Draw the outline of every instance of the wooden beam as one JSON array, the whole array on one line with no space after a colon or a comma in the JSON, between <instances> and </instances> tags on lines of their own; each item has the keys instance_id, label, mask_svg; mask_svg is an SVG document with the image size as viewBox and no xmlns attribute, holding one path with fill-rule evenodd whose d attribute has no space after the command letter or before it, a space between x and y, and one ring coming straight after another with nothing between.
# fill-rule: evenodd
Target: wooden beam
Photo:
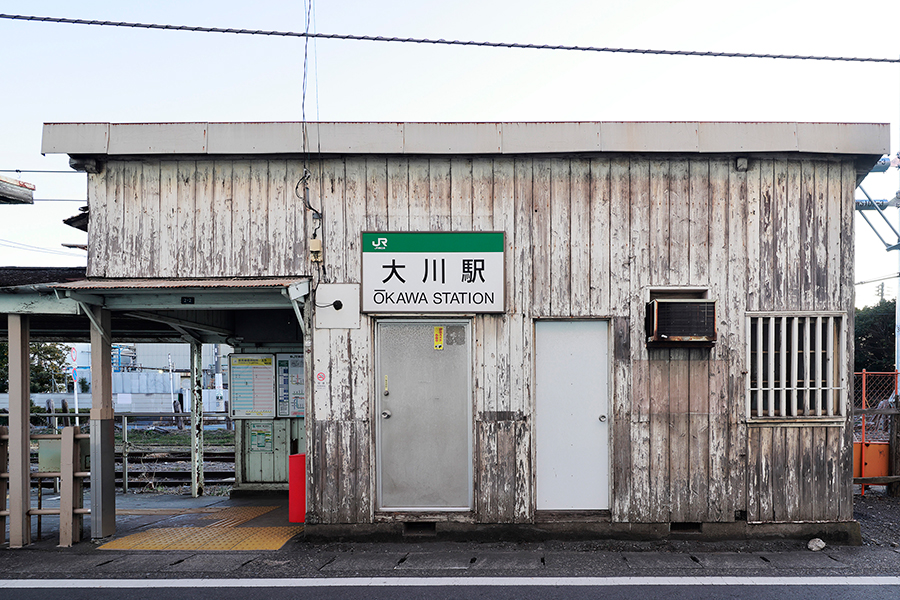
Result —
<instances>
[{"instance_id":1,"label":"wooden beam","mask_svg":"<svg viewBox=\"0 0 900 600\"><path fill-rule=\"evenodd\" d=\"M79 447L75 435L79 428L75 426L63 428L61 437L60 478L60 514L59 547L70 547L75 543L80 541L83 517L75 513L75 508L81 508L82 501L81 482L75 478L75 472L80 470L80 456Z\"/></svg>"},{"instance_id":2,"label":"wooden beam","mask_svg":"<svg viewBox=\"0 0 900 600\"><path fill-rule=\"evenodd\" d=\"M291 308L291 299L281 294L281 288L221 292L206 290L176 290L170 293L149 293L117 290L113 292L96 289L96 294L83 296L80 292L76 295L69 291L70 296L80 300L84 298L103 298L101 303L108 309L116 311L183 310L217 310L241 308L250 308L255 310ZM183 298L191 298L185 302Z\"/></svg>"},{"instance_id":3,"label":"wooden beam","mask_svg":"<svg viewBox=\"0 0 900 600\"><path fill-rule=\"evenodd\" d=\"M35 292L24 292L22 293L0 293L0 313L41 314L69 314L78 315L80 306L70 298L58 298L51 294Z\"/></svg>"},{"instance_id":4,"label":"wooden beam","mask_svg":"<svg viewBox=\"0 0 900 600\"><path fill-rule=\"evenodd\" d=\"M886 485L900 482L900 475L895 475L891 476L869 477L853 477L853 485Z\"/></svg>"}]
</instances>

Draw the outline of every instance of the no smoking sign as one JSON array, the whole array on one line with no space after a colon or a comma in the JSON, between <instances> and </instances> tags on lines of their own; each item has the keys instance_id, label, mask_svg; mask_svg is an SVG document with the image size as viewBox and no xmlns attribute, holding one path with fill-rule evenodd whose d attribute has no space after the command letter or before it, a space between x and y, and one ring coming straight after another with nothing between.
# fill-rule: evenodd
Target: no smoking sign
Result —
<instances>
[{"instance_id":1,"label":"no smoking sign","mask_svg":"<svg viewBox=\"0 0 900 600\"><path fill-rule=\"evenodd\" d=\"M326 373L322 371L318 371L315 376L316 382L316 391L325 391L327 388L326 382L327 378Z\"/></svg>"}]
</instances>

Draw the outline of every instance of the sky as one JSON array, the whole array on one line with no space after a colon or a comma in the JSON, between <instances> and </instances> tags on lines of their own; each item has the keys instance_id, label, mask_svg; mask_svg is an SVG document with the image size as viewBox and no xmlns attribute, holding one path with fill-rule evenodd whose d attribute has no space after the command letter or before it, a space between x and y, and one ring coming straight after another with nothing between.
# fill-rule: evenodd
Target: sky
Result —
<instances>
[{"instance_id":1,"label":"sky","mask_svg":"<svg viewBox=\"0 0 900 600\"><path fill-rule=\"evenodd\" d=\"M900 65L726 58L680 57L419 45L329 40L309 41L305 112L303 88L304 40L0 20L0 174L36 184L34 206L0 206L0 266L84 266L86 254L60 245L85 243L87 235L61 223L76 213L86 197L86 176L69 171L66 155L40 155L43 122L288 121L311 120L339 121L731 121L871 122L891 124L891 154L900 151ZM333 0L313 3L311 31L326 33L678 50L899 58L900 5L883 3L854 9L845 1L760 0L742 3L711 1L456 0L400 1ZM304 2L257 0L251 3L228 0L80 1L0 0L0 13L197 26L304 31ZM866 281L898 273L898 252L889 252L858 216L856 281ZM871 174L862 185L874 199L891 199L900 187L900 172ZM857 286L857 306L875 303L877 283ZM896 298L897 279L885 281L885 298ZM898 209L886 211L893 226L898 227ZM884 237L894 235L883 222L878 224Z\"/></svg>"}]
</instances>

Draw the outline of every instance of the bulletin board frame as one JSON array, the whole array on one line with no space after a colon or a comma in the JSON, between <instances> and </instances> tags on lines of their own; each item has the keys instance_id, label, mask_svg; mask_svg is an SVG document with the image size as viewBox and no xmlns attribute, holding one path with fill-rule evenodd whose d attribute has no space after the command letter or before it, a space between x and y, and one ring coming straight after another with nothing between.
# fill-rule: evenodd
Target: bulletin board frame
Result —
<instances>
[{"instance_id":1,"label":"bulletin board frame","mask_svg":"<svg viewBox=\"0 0 900 600\"><path fill-rule=\"evenodd\" d=\"M232 419L257 419L276 418L276 360L274 354L230 354L229 359L229 412Z\"/></svg>"}]
</instances>

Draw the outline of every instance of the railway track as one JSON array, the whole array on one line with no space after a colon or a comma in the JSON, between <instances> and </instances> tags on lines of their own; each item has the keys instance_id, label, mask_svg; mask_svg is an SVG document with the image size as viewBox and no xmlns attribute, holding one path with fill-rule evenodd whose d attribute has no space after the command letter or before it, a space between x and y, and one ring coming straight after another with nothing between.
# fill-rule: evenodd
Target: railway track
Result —
<instances>
[{"instance_id":1,"label":"railway track","mask_svg":"<svg viewBox=\"0 0 900 600\"><path fill-rule=\"evenodd\" d=\"M182 449L173 450L149 449L128 450L129 464L140 462L169 462L190 461L191 457L190 450ZM234 463L235 458L235 454L233 450L204 450L203 454L204 462L227 462ZM117 449L116 456L117 465L121 463L123 456L121 451Z\"/></svg>"},{"instance_id":2,"label":"railway track","mask_svg":"<svg viewBox=\"0 0 900 600\"><path fill-rule=\"evenodd\" d=\"M127 455L128 463L128 488L133 489L152 487L179 487L191 484L191 457L190 450L185 448L142 448L129 450ZM235 474L234 470L235 454L231 449L208 449L203 452L204 463L203 476L205 485L228 485L234 482ZM122 466L123 456L120 450L116 452L116 486L122 488Z\"/></svg>"},{"instance_id":3,"label":"railway track","mask_svg":"<svg viewBox=\"0 0 900 600\"><path fill-rule=\"evenodd\" d=\"M190 450L181 448L172 449L158 448L129 449L127 456L128 462L128 489L140 489L150 487L178 487L191 484L191 459ZM233 450L212 449L204 451L204 467L203 474L205 486L233 484L235 477L234 465L235 455ZM122 467L124 456L119 448L115 455L116 470L116 486L122 488ZM37 469L37 454L32 454L33 469ZM33 485L48 485L49 478L40 483L36 480ZM87 479L84 484L89 487L90 483Z\"/></svg>"},{"instance_id":4,"label":"railway track","mask_svg":"<svg viewBox=\"0 0 900 600\"><path fill-rule=\"evenodd\" d=\"M129 489L153 487L179 487L191 484L191 472L187 471L155 471L135 472L129 471L128 484ZM233 485L235 475L233 469L226 471L204 471L204 482L205 486L216 485ZM121 470L116 472L116 487L122 488Z\"/></svg>"}]
</instances>

